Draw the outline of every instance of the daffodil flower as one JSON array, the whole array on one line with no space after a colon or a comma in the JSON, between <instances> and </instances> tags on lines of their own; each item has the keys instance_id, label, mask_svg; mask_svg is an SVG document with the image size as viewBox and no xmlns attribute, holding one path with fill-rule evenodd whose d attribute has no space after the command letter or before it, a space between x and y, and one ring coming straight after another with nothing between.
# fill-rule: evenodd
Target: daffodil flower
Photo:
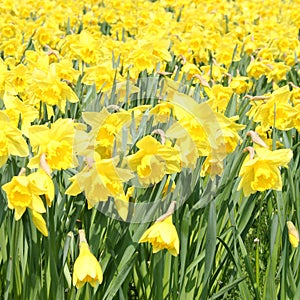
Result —
<instances>
[{"instance_id":1,"label":"daffodil flower","mask_svg":"<svg viewBox=\"0 0 300 300\"><path fill-rule=\"evenodd\" d=\"M59 119L51 124L51 129L46 125L33 125L28 129L29 133L30 142L32 146L35 156L29 161L28 167L33 168L38 168L40 164L41 156L45 154L47 163L52 170L55 169L57 170L66 169L76 166L77 161L73 152L73 148L75 129L75 125L72 119Z\"/></svg>"},{"instance_id":2,"label":"daffodil flower","mask_svg":"<svg viewBox=\"0 0 300 300\"><path fill-rule=\"evenodd\" d=\"M15 210L15 214L14 216L16 220L20 219L28 207L38 213L42 213L46 212L43 202L39 195L47 194L47 190L42 188L36 184L35 180L36 178L34 173L27 176L23 175L14 176L11 181L3 185L2 188L7 195L8 203L8 207Z\"/></svg>"},{"instance_id":3,"label":"daffodil flower","mask_svg":"<svg viewBox=\"0 0 300 300\"><path fill-rule=\"evenodd\" d=\"M164 219L155 223L148 229L145 232L140 239L139 242L140 243L148 242L152 244L153 249L153 253L155 253L166 248L173 256L177 256L179 253L179 238L175 227L172 222L172 214Z\"/></svg>"},{"instance_id":4,"label":"daffodil flower","mask_svg":"<svg viewBox=\"0 0 300 300\"><path fill-rule=\"evenodd\" d=\"M292 158L292 151L289 149L283 149L272 151L266 148L256 148L256 154L252 159L249 154L242 165L239 175L241 179L238 186L238 190L243 189L244 195L247 196L258 191L263 191L271 189L276 190L282 190L282 183L280 171L279 167L282 166L287 167L287 165Z\"/></svg>"},{"instance_id":5,"label":"daffodil flower","mask_svg":"<svg viewBox=\"0 0 300 300\"><path fill-rule=\"evenodd\" d=\"M287 221L288 234L289 240L293 248L297 248L299 244L300 239L299 238L299 233L295 226L294 225L291 221Z\"/></svg>"},{"instance_id":6,"label":"daffodil flower","mask_svg":"<svg viewBox=\"0 0 300 300\"><path fill-rule=\"evenodd\" d=\"M79 233L80 237L80 252L74 264L73 277L73 285L76 285L77 288L80 288L87 282L94 287L103 282L103 275L101 267L96 257L92 254L86 241L84 231L80 229Z\"/></svg>"},{"instance_id":7,"label":"daffodil flower","mask_svg":"<svg viewBox=\"0 0 300 300\"><path fill-rule=\"evenodd\" d=\"M156 140L152 136L148 135L138 141L136 145L139 149L135 154L129 156L128 159L129 167L134 171L136 171L140 182L145 185L157 183L162 180L163 176L166 174L170 174L180 172L181 168L180 161L181 163L180 155L178 150L172 147L167 145L163 145Z\"/></svg>"},{"instance_id":8,"label":"daffodil flower","mask_svg":"<svg viewBox=\"0 0 300 300\"><path fill-rule=\"evenodd\" d=\"M17 128L13 124L8 116L4 111L0 111L0 167L4 165L8 159L9 155L14 155L18 156L23 157L27 156L29 152L28 150L28 146L22 135L22 132Z\"/></svg>"}]
</instances>

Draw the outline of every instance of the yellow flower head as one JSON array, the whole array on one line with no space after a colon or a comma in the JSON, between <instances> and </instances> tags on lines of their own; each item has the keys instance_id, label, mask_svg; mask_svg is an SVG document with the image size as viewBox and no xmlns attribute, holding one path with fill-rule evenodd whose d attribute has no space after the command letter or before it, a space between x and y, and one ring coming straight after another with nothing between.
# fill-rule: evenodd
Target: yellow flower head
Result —
<instances>
[{"instance_id":1,"label":"yellow flower head","mask_svg":"<svg viewBox=\"0 0 300 300\"><path fill-rule=\"evenodd\" d=\"M55 169L59 170L68 168L73 167L77 164L73 151L73 143L75 131L74 127L75 127L73 120L69 119L59 119L51 124L51 128L49 128L45 125L34 125L29 128L29 134L30 142L36 155L29 161L28 167L33 168L38 168L40 163L41 156L46 154L46 159L47 163L51 169Z\"/></svg>"},{"instance_id":2,"label":"yellow flower head","mask_svg":"<svg viewBox=\"0 0 300 300\"><path fill-rule=\"evenodd\" d=\"M26 142L22 136L22 132L17 128L14 125L6 113L6 111L0 111L0 167L5 164L7 160L9 155L16 155L22 157L28 156L28 146Z\"/></svg>"},{"instance_id":3,"label":"yellow flower head","mask_svg":"<svg viewBox=\"0 0 300 300\"><path fill-rule=\"evenodd\" d=\"M101 54L101 48L102 50L101 44L102 44L100 39L90 33L86 30L82 30L80 34L76 35L74 41L71 41L70 48L71 51L75 54L74 58L78 58L86 63L91 64L97 63Z\"/></svg>"},{"instance_id":4,"label":"yellow flower head","mask_svg":"<svg viewBox=\"0 0 300 300\"><path fill-rule=\"evenodd\" d=\"M32 81L28 89L28 93L30 104L37 105L40 101L50 106L57 105L62 112L65 112L66 101L74 103L79 101L78 97L72 89L68 86L66 82L62 82L57 71L54 63L50 65L48 70L35 69L32 74Z\"/></svg>"},{"instance_id":5,"label":"yellow flower head","mask_svg":"<svg viewBox=\"0 0 300 300\"><path fill-rule=\"evenodd\" d=\"M297 248L300 240L299 237L299 233L295 226L294 225L291 221L287 221L288 234L289 240L292 246L292 247Z\"/></svg>"},{"instance_id":6,"label":"yellow flower head","mask_svg":"<svg viewBox=\"0 0 300 300\"><path fill-rule=\"evenodd\" d=\"M92 254L86 241L84 236L84 241L80 241L80 253L76 260L74 264L73 277L73 285L76 285L77 288L80 288L87 282L95 288L97 284L101 284L103 280L103 275L101 267L96 257Z\"/></svg>"},{"instance_id":7,"label":"yellow flower head","mask_svg":"<svg viewBox=\"0 0 300 300\"><path fill-rule=\"evenodd\" d=\"M11 209L15 209L15 219L18 220L21 218L27 207L39 213L43 213L46 211L42 200L39 196L46 193L46 191L36 184L35 179L36 179L34 173L27 176L20 175L18 176L14 176L11 181L2 186L2 189L6 192L8 201L8 207Z\"/></svg>"},{"instance_id":8,"label":"yellow flower head","mask_svg":"<svg viewBox=\"0 0 300 300\"><path fill-rule=\"evenodd\" d=\"M117 70L115 69L111 66L111 61L95 65L96 66L89 67L85 69L85 73L82 79L82 83L86 84L87 85L91 85L95 84L97 92L104 91L110 91L114 83L116 73L117 75L117 80L119 80L122 78L118 74Z\"/></svg>"},{"instance_id":9,"label":"yellow flower head","mask_svg":"<svg viewBox=\"0 0 300 300\"><path fill-rule=\"evenodd\" d=\"M175 115L174 114L174 106L172 103L168 102L161 102L151 109L149 113L150 115L154 115L157 122L167 122L170 118L171 114Z\"/></svg>"},{"instance_id":10,"label":"yellow flower head","mask_svg":"<svg viewBox=\"0 0 300 300\"><path fill-rule=\"evenodd\" d=\"M256 79L259 79L260 76L269 74L271 70L271 68L267 65L268 63L268 61L252 61L248 66L246 72L247 70L247 73L248 77L252 77Z\"/></svg>"},{"instance_id":11,"label":"yellow flower head","mask_svg":"<svg viewBox=\"0 0 300 300\"><path fill-rule=\"evenodd\" d=\"M85 112L82 114L85 122L89 124L92 128L89 134L91 140L94 144L92 150L99 154L103 158L107 159L112 157L112 155L115 143L116 143L117 148L120 143L121 134L123 126L128 125L131 118L131 113L127 111L122 111L110 114L106 108L102 108L101 112ZM89 153L92 155L94 153Z\"/></svg>"},{"instance_id":12,"label":"yellow flower head","mask_svg":"<svg viewBox=\"0 0 300 300\"><path fill-rule=\"evenodd\" d=\"M274 126L280 130L288 130L294 127L293 119L297 116L297 109L290 104L291 93L289 90L288 84L276 90L271 94L263 95L260 100L255 101L255 98L253 99L251 108L247 114L248 114L250 118L253 117L254 122L260 122L263 131L267 131Z\"/></svg>"},{"instance_id":13,"label":"yellow flower head","mask_svg":"<svg viewBox=\"0 0 300 300\"><path fill-rule=\"evenodd\" d=\"M166 174L170 174L180 172L181 168L180 164L181 162L179 151L171 146L163 145L154 139L152 136L148 135L138 141L136 145L139 149L139 151L132 155L128 157L128 162L131 169L137 172L138 177L140 182L145 185L157 183L162 180L163 176Z\"/></svg>"},{"instance_id":14,"label":"yellow flower head","mask_svg":"<svg viewBox=\"0 0 300 300\"><path fill-rule=\"evenodd\" d=\"M85 166L81 171L70 179L72 183L67 190L66 194L72 195L76 195L84 191L88 204L89 209L93 207L100 201L107 201L108 197L114 197L118 199L125 199L125 196L123 188L123 183L128 181L133 177L132 173L128 170L117 167L117 162L114 158L108 159L100 159L100 156L95 155L96 162L91 162L90 165Z\"/></svg>"},{"instance_id":15,"label":"yellow flower head","mask_svg":"<svg viewBox=\"0 0 300 300\"><path fill-rule=\"evenodd\" d=\"M282 189L282 182L279 167L282 166L286 167L292 157L292 151L289 149L283 149L272 151L265 148L256 148L256 157L251 159L248 156L245 160L241 168L239 175L241 178L238 188L238 190L243 189L245 196L249 196L249 195L258 191L264 191L269 189L280 190Z\"/></svg>"},{"instance_id":16,"label":"yellow flower head","mask_svg":"<svg viewBox=\"0 0 300 300\"><path fill-rule=\"evenodd\" d=\"M233 79L230 83L230 87L235 93L240 94L244 93L249 89L250 85L247 81L248 79L248 77L242 76L237 76L233 78Z\"/></svg>"},{"instance_id":17,"label":"yellow flower head","mask_svg":"<svg viewBox=\"0 0 300 300\"><path fill-rule=\"evenodd\" d=\"M155 253L166 248L173 256L177 256L179 253L179 238L175 227L172 222L172 216L168 216L168 217L161 221L155 223L148 229L145 232L140 239L138 243L150 242L153 247L153 253Z\"/></svg>"},{"instance_id":18,"label":"yellow flower head","mask_svg":"<svg viewBox=\"0 0 300 300\"><path fill-rule=\"evenodd\" d=\"M14 95L21 94L25 92L28 87L29 83L30 83L31 77L28 67L22 64L17 65L17 66L7 73L5 84L5 88L7 92L9 92Z\"/></svg>"},{"instance_id":19,"label":"yellow flower head","mask_svg":"<svg viewBox=\"0 0 300 300\"><path fill-rule=\"evenodd\" d=\"M9 118L14 125L15 128L17 128L20 122L22 133L27 136L28 134L28 129L31 125L31 121L32 122L37 118L38 118L39 113L37 109L30 105L27 105L16 96L5 93L3 97L3 101L5 105L6 109L6 111L5 111L9 117ZM20 121L21 118L21 123Z\"/></svg>"},{"instance_id":20,"label":"yellow flower head","mask_svg":"<svg viewBox=\"0 0 300 300\"><path fill-rule=\"evenodd\" d=\"M211 105L212 109L219 112L224 113L231 97L233 92L231 88L229 87L225 87L220 84L216 84L218 85L214 85L211 89L207 88L205 90L209 96L210 98L209 104Z\"/></svg>"}]
</instances>

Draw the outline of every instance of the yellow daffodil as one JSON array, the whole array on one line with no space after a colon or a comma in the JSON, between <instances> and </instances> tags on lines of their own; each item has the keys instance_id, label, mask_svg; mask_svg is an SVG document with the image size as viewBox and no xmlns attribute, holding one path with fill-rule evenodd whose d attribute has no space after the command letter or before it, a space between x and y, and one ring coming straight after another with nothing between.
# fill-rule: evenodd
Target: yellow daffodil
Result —
<instances>
[{"instance_id":1,"label":"yellow daffodil","mask_svg":"<svg viewBox=\"0 0 300 300\"><path fill-rule=\"evenodd\" d=\"M290 69L291 68L284 63L282 62L273 62L269 65L271 66L271 71L267 74L268 82L269 82L273 81L278 82L278 81L286 79L286 74Z\"/></svg>"},{"instance_id":2,"label":"yellow daffodil","mask_svg":"<svg viewBox=\"0 0 300 300\"><path fill-rule=\"evenodd\" d=\"M140 72L146 69L148 73L151 73L154 69L156 65L159 61L159 58L153 54L151 44L143 41L140 41L136 46L136 48L130 53L130 57L132 62L128 65L126 65L126 69L128 69L130 74L132 78L137 79ZM149 50L149 45L150 47L151 50Z\"/></svg>"},{"instance_id":3,"label":"yellow daffodil","mask_svg":"<svg viewBox=\"0 0 300 300\"><path fill-rule=\"evenodd\" d=\"M166 132L166 136L169 138L177 140L174 146L178 151L179 151L181 159L181 166L184 168L189 168L194 169L196 165L197 160L199 156L198 150L196 144L185 128L178 122L176 122L171 127L170 126Z\"/></svg>"},{"instance_id":4,"label":"yellow daffodil","mask_svg":"<svg viewBox=\"0 0 300 300\"><path fill-rule=\"evenodd\" d=\"M168 122L168 119L169 121L171 115L174 115L174 104L173 104L170 102L161 102L151 109L149 113L150 115L154 115L155 119L155 121L160 122Z\"/></svg>"},{"instance_id":5,"label":"yellow daffodil","mask_svg":"<svg viewBox=\"0 0 300 300\"><path fill-rule=\"evenodd\" d=\"M240 171L239 175L241 179L238 186L238 190L243 189L244 195L247 196L258 191L262 192L271 189L278 190L282 190L282 183L280 171L279 166L287 167L288 162L292 159L292 151L289 149L283 149L272 151L266 148L256 148L256 155L252 158L249 154L243 163Z\"/></svg>"},{"instance_id":6,"label":"yellow daffodil","mask_svg":"<svg viewBox=\"0 0 300 300\"><path fill-rule=\"evenodd\" d=\"M254 61L250 63L247 68L247 75L248 77L252 77L259 80L260 76L269 74L271 71L270 65L269 67L268 65L269 61Z\"/></svg>"},{"instance_id":7,"label":"yellow daffodil","mask_svg":"<svg viewBox=\"0 0 300 300\"><path fill-rule=\"evenodd\" d=\"M203 125L196 119L195 119L193 115L187 115L179 120L179 124L185 129L187 133L195 144L197 149L198 149L198 156L208 156L211 150L211 146L209 142L209 137L207 132Z\"/></svg>"},{"instance_id":8,"label":"yellow daffodil","mask_svg":"<svg viewBox=\"0 0 300 300\"><path fill-rule=\"evenodd\" d=\"M4 165L7 160L9 155L14 155L18 156L23 157L27 156L29 152L28 150L28 146L22 135L22 132L16 127L15 127L13 123L5 112L6 111L0 111L0 167Z\"/></svg>"},{"instance_id":9,"label":"yellow daffodil","mask_svg":"<svg viewBox=\"0 0 300 300\"><path fill-rule=\"evenodd\" d=\"M233 77L232 81L230 83L230 87L235 93L240 94L244 93L249 89L250 85L247 81L249 78L245 76L235 76L237 77Z\"/></svg>"},{"instance_id":10,"label":"yellow daffodil","mask_svg":"<svg viewBox=\"0 0 300 300\"><path fill-rule=\"evenodd\" d=\"M38 213L43 213L46 211L42 200L39 196L47 193L47 191L39 186L35 183L35 177L34 173L27 176L24 175L14 176L11 181L3 185L2 188L7 195L8 203L8 207L15 210L15 214L14 216L16 220L19 220L25 212L26 208L30 208Z\"/></svg>"},{"instance_id":11,"label":"yellow daffodil","mask_svg":"<svg viewBox=\"0 0 300 300\"><path fill-rule=\"evenodd\" d=\"M153 249L153 253L155 253L166 248L173 256L177 256L179 253L179 240L177 232L175 227L172 222L172 216L168 216L168 217L161 221L154 223L151 227L146 230L138 242L141 243L148 242L152 244Z\"/></svg>"},{"instance_id":12,"label":"yellow daffodil","mask_svg":"<svg viewBox=\"0 0 300 300\"><path fill-rule=\"evenodd\" d=\"M252 107L247 114L248 114L250 118L253 117L254 122L260 122L262 130L265 131L269 130L273 126L281 130L288 130L293 128L294 124L293 120L297 113L297 109L290 104L289 102L291 94L287 85L286 86L279 88L272 93L264 96L260 99L256 101L254 96L251 102Z\"/></svg>"},{"instance_id":13,"label":"yellow daffodil","mask_svg":"<svg viewBox=\"0 0 300 300\"><path fill-rule=\"evenodd\" d=\"M180 155L178 150L170 146L163 145L156 140L152 136L148 135L138 141L136 145L139 149L135 154L129 156L128 159L129 167L134 171L136 171L140 182L145 185L157 183L162 180L163 176L166 174L170 174L180 172L181 168L180 163Z\"/></svg>"},{"instance_id":14,"label":"yellow daffodil","mask_svg":"<svg viewBox=\"0 0 300 300\"><path fill-rule=\"evenodd\" d=\"M300 88L295 86L291 92L291 100L295 107L296 106L300 104Z\"/></svg>"},{"instance_id":15,"label":"yellow daffodil","mask_svg":"<svg viewBox=\"0 0 300 300\"><path fill-rule=\"evenodd\" d=\"M297 112L293 120L293 126L298 130L296 131L300 132L300 104L297 104L295 107L295 109Z\"/></svg>"},{"instance_id":16,"label":"yellow daffodil","mask_svg":"<svg viewBox=\"0 0 300 300\"><path fill-rule=\"evenodd\" d=\"M87 112L83 113L83 118L92 128L90 135L92 150L97 152L103 159L111 158L114 149L114 145L119 146L122 131L121 130L123 126L127 123L129 126L129 122L131 119L131 113L127 111L122 111L110 114L105 107L101 112Z\"/></svg>"},{"instance_id":17,"label":"yellow daffodil","mask_svg":"<svg viewBox=\"0 0 300 300\"><path fill-rule=\"evenodd\" d=\"M27 89L31 81L31 76L30 71L28 67L22 64L20 64L7 73L5 84L5 88L6 92L11 93L9 94L18 95L16 94L22 95Z\"/></svg>"},{"instance_id":18,"label":"yellow daffodil","mask_svg":"<svg viewBox=\"0 0 300 300\"><path fill-rule=\"evenodd\" d=\"M6 111L5 111L16 128L17 128L19 124L21 125L21 129L24 135L28 137L28 129L33 121L38 118L39 114L38 110L32 106L25 103L21 101L18 97L19 96L12 95L5 93L3 97L3 101L5 105L6 109Z\"/></svg>"},{"instance_id":19,"label":"yellow daffodil","mask_svg":"<svg viewBox=\"0 0 300 300\"><path fill-rule=\"evenodd\" d=\"M288 234L289 240L293 248L297 248L299 244L300 239L299 238L299 233L295 226L294 225L291 221L287 221Z\"/></svg>"},{"instance_id":20,"label":"yellow daffodil","mask_svg":"<svg viewBox=\"0 0 300 300\"><path fill-rule=\"evenodd\" d=\"M229 87L225 87L219 84L215 85L211 88L206 87L205 90L208 95L210 99L207 103L217 112L224 113L228 104L230 99L233 92L231 88Z\"/></svg>"},{"instance_id":21,"label":"yellow daffodil","mask_svg":"<svg viewBox=\"0 0 300 300\"><path fill-rule=\"evenodd\" d=\"M45 191L45 196L47 204L50 207L54 198L55 194L55 189L54 184L49 174L46 173L45 170L44 170L40 168L36 172L31 174L32 177L31 178L32 182L41 189Z\"/></svg>"},{"instance_id":22,"label":"yellow daffodil","mask_svg":"<svg viewBox=\"0 0 300 300\"><path fill-rule=\"evenodd\" d=\"M34 42L37 49L42 49L46 46L55 47L63 33L62 31L58 29L58 24L53 22L47 22L42 26L38 27L33 37Z\"/></svg>"},{"instance_id":23,"label":"yellow daffodil","mask_svg":"<svg viewBox=\"0 0 300 300\"><path fill-rule=\"evenodd\" d=\"M200 174L200 176L205 177L208 173L212 179L213 178L217 175L221 175L223 171L223 162L218 159L214 158L210 153L209 156L206 157L201 169Z\"/></svg>"},{"instance_id":24,"label":"yellow daffodil","mask_svg":"<svg viewBox=\"0 0 300 300\"><path fill-rule=\"evenodd\" d=\"M121 76L119 76L117 70L113 69L112 66L111 62L105 62L107 63L100 64L90 67L86 68L85 71L84 75L81 82L87 85L91 85L95 84L97 92L103 91L107 91L111 90L112 87L115 79L115 76L118 75L115 80L119 81L121 80Z\"/></svg>"},{"instance_id":25,"label":"yellow daffodil","mask_svg":"<svg viewBox=\"0 0 300 300\"><path fill-rule=\"evenodd\" d=\"M51 64L49 67L49 70L45 71L43 70L35 69L32 74L32 81L28 88L28 100L30 104L35 105L39 104L40 101L50 106L57 105L64 114L65 110L66 102L67 101L74 103L79 101L78 97L73 90L69 87L67 83L62 81L56 71L55 64Z\"/></svg>"},{"instance_id":26,"label":"yellow daffodil","mask_svg":"<svg viewBox=\"0 0 300 300\"><path fill-rule=\"evenodd\" d=\"M76 56L73 58L78 58L88 64L94 64L98 62L102 53L101 40L86 30L82 30L81 33L71 38L73 38L73 39L70 44L70 49Z\"/></svg>"},{"instance_id":27,"label":"yellow daffodil","mask_svg":"<svg viewBox=\"0 0 300 300\"><path fill-rule=\"evenodd\" d=\"M217 81L221 81L222 77L226 73L228 72L227 69L215 64L211 65L213 66L207 65L203 66L200 68L203 73L203 77L206 81L210 81L211 79Z\"/></svg>"},{"instance_id":28,"label":"yellow daffodil","mask_svg":"<svg viewBox=\"0 0 300 300\"><path fill-rule=\"evenodd\" d=\"M76 83L77 80L80 73L80 71L74 69L71 61L67 59L63 59L57 63L54 63L55 71L60 79L64 80L68 83Z\"/></svg>"},{"instance_id":29,"label":"yellow daffodil","mask_svg":"<svg viewBox=\"0 0 300 300\"><path fill-rule=\"evenodd\" d=\"M102 283L103 279L103 275L101 267L97 259L91 252L85 238L84 231L80 230L79 232L80 236L80 251L79 255L75 261L74 265L73 274L73 285L76 285L77 288L81 288L87 281L92 287L96 287L97 285Z\"/></svg>"},{"instance_id":30,"label":"yellow daffodil","mask_svg":"<svg viewBox=\"0 0 300 300\"><path fill-rule=\"evenodd\" d=\"M219 137L218 141L219 140L220 144L225 143L225 149L226 153L230 153L234 151L238 144L241 140L240 136L238 134L239 131L244 129L246 127L245 125L236 123L237 120L238 122L239 116L234 116L230 118L227 117L222 114L218 113L216 115L219 126L222 133Z\"/></svg>"},{"instance_id":31,"label":"yellow daffodil","mask_svg":"<svg viewBox=\"0 0 300 300\"><path fill-rule=\"evenodd\" d=\"M195 64L187 63L185 64L184 64L181 70L182 72L187 74L187 78L188 80L192 79L193 75L197 74L201 74L201 72L198 67Z\"/></svg>"},{"instance_id":32,"label":"yellow daffodil","mask_svg":"<svg viewBox=\"0 0 300 300\"><path fill-rule=\"evenodd\" d=\"M67 169L73 167L77 164L75 157L75 153L73 153L73 143L75 131L74 127L75 127L73 120L69 119L59 119L51 124L51 128L47 127L47 125L34 125L29 128L29 139L35 155L29 162L28 167L33 168L38 168L40 164L41 155L46 155L46 159L47 163L51 169L61 170L62 169Z\"/></svg>"},{"instance_id":33,"label":"yellow daffodil","mask_svg":"<svg viewBox=\"0 0 300 300\"><path fill-rule=\"evenodd\" d=\"M118 199L126 199L123 188L123 183L129 180L135 176L128 170L121 168L117 167L117 162L114 158L108 159L101 159L100 156L95 155L94 157L96 161L94 163L93 159L77 174L70 179L72 183L67 190L65 194L72 195L76 195L84 191L88 204L89 209L93 207L100 201L107 201L109 196Z\"/></svg>"}]
</instances>

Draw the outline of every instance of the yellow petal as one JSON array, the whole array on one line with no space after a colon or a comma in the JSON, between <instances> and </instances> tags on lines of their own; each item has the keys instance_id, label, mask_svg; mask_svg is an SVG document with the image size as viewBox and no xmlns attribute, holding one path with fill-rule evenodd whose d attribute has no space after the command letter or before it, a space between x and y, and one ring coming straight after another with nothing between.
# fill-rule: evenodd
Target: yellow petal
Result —
<instances>
[{"instance_id":1,"label":"yellow petal","mask_svg":"<svg viewBox=\"0 0 300 300\"><path fill-rule=\"evenodd\" d=\"M16 221L17 221L21 218L24 213L26 209L26 207L15 207L15 212L14 216Z\"/></svg>"},{"instance_id":2,"label":"yellow petal","mask_svg":"<svg viewBox=\"0 0 300 300\"><path fill-rule=\"evenodd\" d=\"M42 215L33 210L32 211L32 219L35 226L43 235L47 237L48 235L48 231L45 220L43 219Z\"/></svg>"},{"instance_id":3,"label":"yellow petal","mask_svg":"<svg viewBox=\"0 0 300 300\"><path fill-rule=\"evenodd\" d=\"M46 210L44 204L42 200L39 196L33 194L32 197L32 203L31 208L37 212L39 213L43 213L47 211Z\"/></svg>"}]
</instances>

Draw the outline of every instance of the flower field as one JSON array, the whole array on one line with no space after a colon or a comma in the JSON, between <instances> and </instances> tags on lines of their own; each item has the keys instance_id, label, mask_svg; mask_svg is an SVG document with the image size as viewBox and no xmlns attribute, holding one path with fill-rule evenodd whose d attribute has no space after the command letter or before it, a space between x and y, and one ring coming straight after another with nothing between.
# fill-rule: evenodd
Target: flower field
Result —
<instances>
[{"instance_id":1,"label":"flower field","mask_svg":"<svg viewBox=\"0 0 300 300\"><path fill-rule=\"evenodd\" d=\"M300 254L299 250L300 200L300 1L230 1L191 1L89 0L12 1L4 0L0 8L0 256L0 299L156 299L300 299Z\"/></svg>"}]
</instances>

